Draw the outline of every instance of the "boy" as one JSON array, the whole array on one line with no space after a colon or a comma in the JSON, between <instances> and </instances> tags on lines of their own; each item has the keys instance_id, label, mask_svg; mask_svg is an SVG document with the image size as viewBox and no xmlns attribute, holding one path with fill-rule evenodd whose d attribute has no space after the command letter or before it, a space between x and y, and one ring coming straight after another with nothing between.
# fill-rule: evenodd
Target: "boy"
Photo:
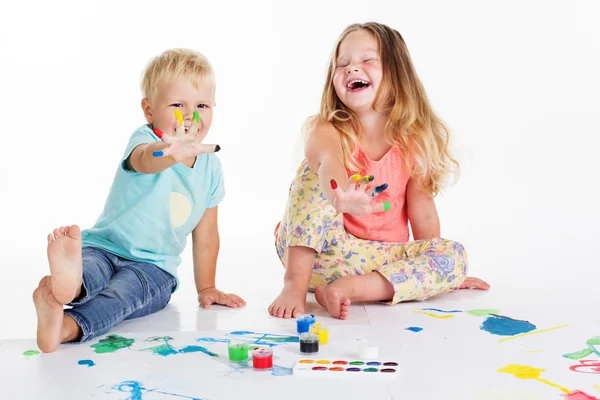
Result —
<instances>
[{"instance_id":1,"label":"boy","mask_svg":"<svg viewBox=\"0 0 600 400\"><path fill-rule=\"evenodd\" d=\"M244 300L233 294L226 294L215 288L215 274L219 245L217 214L218 204L224 197L222 167L215 153L220 146L202 144L212 122L215 88L213 68L205 57L195 51L173 48L150 61L142 78L142 108L148 123L133 132L117 171L103 212L93 228L83 231L76 225L56 229L48 237L48 257L51 275L43 278L33 294L38 319L37 344L42 351L51 352L64 342L83 342L106 332L123 320L149 315L164 308L178 285L177 270L188 235L192 234L195 281L200 305L205 308L215 303L233 307L245 306ZM64 303L73 307L63 310Z\"/></svg>"}]
</instances>

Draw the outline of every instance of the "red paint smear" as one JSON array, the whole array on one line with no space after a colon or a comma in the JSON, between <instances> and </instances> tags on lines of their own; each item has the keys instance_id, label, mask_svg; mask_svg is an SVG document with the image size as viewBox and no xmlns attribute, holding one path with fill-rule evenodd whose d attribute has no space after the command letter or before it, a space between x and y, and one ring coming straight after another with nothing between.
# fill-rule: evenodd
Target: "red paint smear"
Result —
<instances>
[{"instance_id":1,"label":"red paint smear","mask_svg":"<svg viewBox=\"0 0 600 400\"><path fill-rule=\"evenodd\" d=\"M163 137L163 132L157 128L153 128L155 129L153 130L156 135L157 136L162 139Z\"/></svg>"},{"instance_id":2,"label":"red paint smear","mask_svg":"<svg viewBox=\"0 0 600 400\"><path fill-rule=\"evenodd\" d=\"M332 179L330 182L330 184L333 190L337 189L338 186L337 185L336 181Z\"/></svg>"},{"instance_id":3,"label":"red paint smear","mask_svg":"<svg viewBox=\"0 0 600 400\"><path fill-rule=\"evenodd\" d=\"M596 397L587 394L581 391L577 390L567 394L563 395L564 398L570 400L600 400Z\"/></svg>"},{"instance_id":4,"label":"red paint smear","mask_svg":"<svg viewBox=\"0 0 600 400\"><path fill-rule=\"evenodd\" d=\"M583 373L596 374L600 374L600 362L596 360L580 360L580 364L571 366L569 368L571 371ZM588 369L587 371L585 370L581 371L578 369Z\"/></svg>"}]
</instances>

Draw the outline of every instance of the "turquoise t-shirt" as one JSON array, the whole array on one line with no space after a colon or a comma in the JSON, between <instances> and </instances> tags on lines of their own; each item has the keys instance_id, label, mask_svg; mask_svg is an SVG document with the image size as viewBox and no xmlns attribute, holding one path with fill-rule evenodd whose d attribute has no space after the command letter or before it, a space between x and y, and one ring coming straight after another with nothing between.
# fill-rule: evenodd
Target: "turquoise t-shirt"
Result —
<instances>
[{"instance_id":1,"label":"turquoise t-shirt","mask_svg":"<svg viewBox=\"0 0 600 400\"><path fill-rule=\"evenodd\" d=\"M180 256L186 245L186 240L188 236L198 224L206 209L216 207L225 197L221 162L215 154L200 154L192 168L179 163L168 169L157 174L143 174L128 170L125 165L125 161L137 145L161 141L148 125L143 125L132 134L117 171L103 211L93 228L82 231L83 245L97 247L127 259L154 264L177 278L177 268L182 260Z\"/></svg>"}]
</instances>

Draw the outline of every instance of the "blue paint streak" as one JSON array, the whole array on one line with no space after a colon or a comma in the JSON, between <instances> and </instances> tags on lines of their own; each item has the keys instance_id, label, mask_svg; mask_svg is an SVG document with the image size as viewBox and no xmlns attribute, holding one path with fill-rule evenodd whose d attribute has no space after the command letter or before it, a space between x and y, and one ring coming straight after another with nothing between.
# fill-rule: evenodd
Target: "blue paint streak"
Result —
<instances>
[{"instance_id":1,"label":"blue paint streak","mask_svg":"<svg viewBox=\"0 0 600 400\"><path fill-rule=\"evenodd\" d=\"M85 365L89 367L95 366L96 364L91 360L79 360L78 363L78 365Z\"/></svg>"},{"instance_id":2,"label":"blue paint streak","mask_svg":"<svg viewBox=\"0 0 600 400\"><path fill-rule=\"evenodd\" d=\"M235 332L230 332L230 334L235 335L249 335L256 334L255 332L245 331L233 331Z\"/></svg>"},{"instance_id":3,"label":"blue paint streak","mask_svg":"<svg viewBox=\"0 0 600 400\"><path fill-rule=\"evenodd\" d=\"M200 346L198 346L191 345L185 347L178 350L178 353L188 353L201 352L210 356L214 357L218 357L218 354L215 353L210 351L204 347Z\"/></svg>"},{"instance_id":4,"label":"blue paint streak","mask_svg":"<svg viewBox=\"0 0 600 400\"><path fill-rule=\"evenodd\" d=\"M518 320L503 316L494 314L492 314L481 324L480 329L495 335L506 336L511 336L532 331L536 329L536 326L527 321Z\"/></svg>"},{"instance_id":5,"label":"blue paint streak","mask_svg":"<svg viewBox=\"0 0 600 400\"><path fill-rule=\"evenodd\" d=\"M289 376L293 375L293 370L292 368L282 367L284 366L273 365L271 375L276 376Z\"/></svg>"},{"instance_id":6,"label":"blue paint streak","mask_svg":"<svg viewBox=\"0 0 600 400\"><path fill-rule=\"evenodd\" d=\"M443 313L457 313L464 312L461 310L445 310L433 308L424 308L421 310L431 311L435 311Z\"/></svg>"},{"instance_id":7,"label":"blue paint streak","mask_svg":"<svg viewBox=\"0 0 600 400\"><path fill-rule=\"evenodd\" d=\"M198 342L217 343L228 343L231 341L228 339L217 338L207 337L202 337L204 338L200 338L194 339Z\"/></svg>"},{"instance_id":8,"label":"blue paint streak","mask_svg":"<svg viewBox=\"0 0 600 400\"><path fill-rule=\"evenodd\" d=\"M194 400L208 400L199 398L182 395L180 395L173 393L165 392L154 389L147 389L142 386L140 382L136 381L124 381L112 387L112 389L125 393L131 393L130 397L127 397L126 400L142 400L145 393L155 393L162 394L170 396Z\"/></svg>"},{"instance_id":9,"label":"blue paint streak","mask_svg":"<svg viewBox=\"0 0 600 400\"><path fill-rule=\"evenodd\" d=\"M410 326L412 327L408 327L404 329L414 332L419 332L423 330L423 328L415 326Z\"/></svg>"}]
</instances>

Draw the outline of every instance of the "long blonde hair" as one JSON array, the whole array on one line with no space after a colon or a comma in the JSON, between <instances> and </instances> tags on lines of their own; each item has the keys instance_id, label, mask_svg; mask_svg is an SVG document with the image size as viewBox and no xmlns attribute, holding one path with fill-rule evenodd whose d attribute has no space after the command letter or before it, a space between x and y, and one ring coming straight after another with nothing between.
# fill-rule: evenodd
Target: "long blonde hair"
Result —
<instances>
[{"instance_id":1,"label":"long blonde hair","mask_svg":"<svg viewBox=\"0 0 600 400\"><path fill-rule=\"evenodd\" d=\"M419 179L422 188L435 196L440 192L446 178L452 170L457 177L459 164L449 153L449 132L442 122L434 113L429 103L423 86L416 73L407 47L399 32L379 23L370 22L362 24L352 24L345 29L338 39L330 60L319 115L313 117L312 122L319 120L330 122L340 133L345 165L356 172L365 166L365 161L356 156L360 135L360 125L357 115L342 103L335 92L333 81L340 44L349 33L362 29L369 31L377 40L383 72L382 81L373 105L373 109L390 113L385 130L385 137L387 142L399 149L406 166L413 165L409 173Z\"/></svg>"}]
</instances>

